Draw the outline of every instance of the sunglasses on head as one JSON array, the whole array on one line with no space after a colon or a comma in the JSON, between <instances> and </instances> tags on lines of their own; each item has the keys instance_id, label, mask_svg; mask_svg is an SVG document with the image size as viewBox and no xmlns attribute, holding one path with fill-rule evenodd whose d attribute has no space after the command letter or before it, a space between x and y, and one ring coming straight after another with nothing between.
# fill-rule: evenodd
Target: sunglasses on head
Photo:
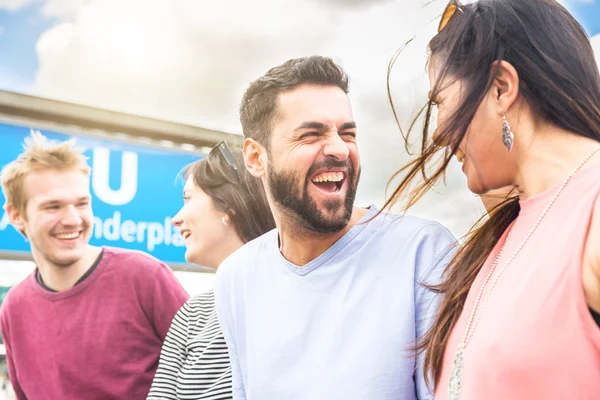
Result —
<instances>
[{"instance_id":1,"label":"sunglasses on head","mask_svg":"<svg viewBox=\"0 0 600 400\"><path fill-rule=\"evenodd\" d=\"M446 7L443 12L442 15L438 28L438 33L442 31L447 25L448 23L455 14L457 10L458 11L462 12L458 4L457 4L453 1L451 1Z\"/></svg>"},{"instance_id":2,"label":"sunglasses on head","mask_svg":"<svg viewBox=\"0 0 600 400\"><path fill-rule=\"evenodd\" d=\"M235 170L239 169L237 167L235 158L232 153L225 141L221 141L216 145L212 148L209 154L215 154L212 152L216 152L222 156L225 160L234 170Z\"/></svg>"}]
</instances>

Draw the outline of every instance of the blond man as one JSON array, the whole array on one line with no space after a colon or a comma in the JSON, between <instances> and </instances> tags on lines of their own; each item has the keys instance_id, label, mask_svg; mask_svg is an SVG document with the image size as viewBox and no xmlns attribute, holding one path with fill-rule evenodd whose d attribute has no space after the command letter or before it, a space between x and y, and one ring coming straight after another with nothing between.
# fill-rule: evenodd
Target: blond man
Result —
<instances>
[{"instance_id":1,"label":"blond man","mask_svg":"<svg viewBox=\"0 0 600 400\"><path fill-rule=\"evenodd\" d=\"M158 362L161 348L173 316L189 297L167 266L146 254L114 248L89 246L93 225L90 189L90 169L84 156L74 141L52 142L35 132L26 140L24 152L15 160L4 167L1 174L1 182L6 201L5 207L12 225L28 239L36 268L33 273L9 292L0 312L0 329L6 346L9 375L18 399L42 400L146 399Z\"/></svg>"}]
</instances>

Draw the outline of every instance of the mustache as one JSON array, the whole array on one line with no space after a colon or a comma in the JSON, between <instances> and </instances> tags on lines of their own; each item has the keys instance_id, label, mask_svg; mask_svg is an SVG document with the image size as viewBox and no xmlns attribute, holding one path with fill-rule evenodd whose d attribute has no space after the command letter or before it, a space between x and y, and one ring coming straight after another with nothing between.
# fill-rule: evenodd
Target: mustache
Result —
<instances>
[{"instance_id":1,"label":"mustache","mask_svg":"<svg viewBox=\"0 0 600 400\"><path fill-rule=\"evenodd\" d=\"M336 159L330 158L321 162L315 163L310 167L306 175L307 182L315 172L320 169L345 168L348 170L348 179L354 176L354 168L352 164L349 159L342 161Z\"/></svg>"}]
</instances>

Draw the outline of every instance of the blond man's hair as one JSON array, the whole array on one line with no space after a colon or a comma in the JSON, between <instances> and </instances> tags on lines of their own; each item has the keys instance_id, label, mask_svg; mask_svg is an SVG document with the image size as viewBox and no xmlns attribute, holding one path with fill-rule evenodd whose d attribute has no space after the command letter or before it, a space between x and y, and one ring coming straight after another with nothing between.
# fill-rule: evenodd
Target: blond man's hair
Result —
<instances>
[{"instance_id":1,"label":"blond man's hair","mask_svg":"<svg viewBox=\"0 0 600 400\"><path fill-rule=\"evenodd\" d=\"M49 140L38 131L31 130L31 136L26 138L23 146L24 150L15 160L4 166L0 174L2 190L6 200L4 209L9 203L24 216L27 203L27 199L24 190L24 182L27 175L32 172L42 170L78 170L89 176L91 169L87 162L87 157L83 155L83 149L76 146L75 139L60 142Z\"/></svg>"}]
</instances>

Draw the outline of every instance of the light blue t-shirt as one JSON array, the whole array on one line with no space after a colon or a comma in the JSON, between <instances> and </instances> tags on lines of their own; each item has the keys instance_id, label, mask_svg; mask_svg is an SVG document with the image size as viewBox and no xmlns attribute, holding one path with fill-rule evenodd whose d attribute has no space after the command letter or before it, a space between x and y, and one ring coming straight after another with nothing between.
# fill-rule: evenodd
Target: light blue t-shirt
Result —
<instances>
[{"instance_id":1,"label":"light blue t-shirt","mask_svg":"<svg viewBox=\"0 0 600 400\"><path fill-rule=\"evenodd\" d=\"M455 240L448 230L435 222L408 216L381 214L368 223L363 223L377 213L373 205L364 217L330 248L314 260L301 267L288 262L281 254L278 247L278 232L274 230L245 245L225 260L218 269L215 294L218 317L228 346L232 368L234 400L398 400L429 399L433 397L423 380L423 356L416 357L411 348L430 326L440 298L418 283L437 284L454 251Z\"/></svg>"}]
</instances>

